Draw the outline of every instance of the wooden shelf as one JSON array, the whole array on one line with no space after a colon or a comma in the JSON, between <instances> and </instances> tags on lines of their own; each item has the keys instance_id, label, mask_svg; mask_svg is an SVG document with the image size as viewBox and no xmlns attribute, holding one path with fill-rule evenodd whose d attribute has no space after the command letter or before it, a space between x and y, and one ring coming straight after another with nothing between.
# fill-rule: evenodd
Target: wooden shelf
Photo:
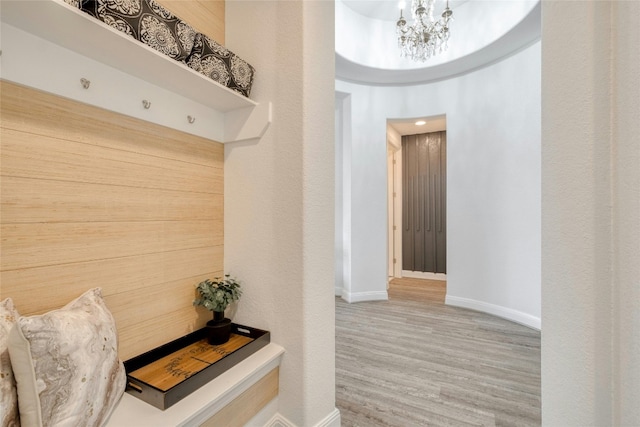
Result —
<instances>
[{"instance_id":1,"label":"wooden shelf","mask_svg":"<svg viewBox=\"0 0 640 427\"><path fill-rule=\"evenodd\" d=\"M262 137L271 122L271 102L262 105L204 76L185 65L160 53L74 7L60 0L3 0L0 4L2 21L19 29L81 55L92 59L225 114L224 142Z\"/></svg>"}]
</instances>

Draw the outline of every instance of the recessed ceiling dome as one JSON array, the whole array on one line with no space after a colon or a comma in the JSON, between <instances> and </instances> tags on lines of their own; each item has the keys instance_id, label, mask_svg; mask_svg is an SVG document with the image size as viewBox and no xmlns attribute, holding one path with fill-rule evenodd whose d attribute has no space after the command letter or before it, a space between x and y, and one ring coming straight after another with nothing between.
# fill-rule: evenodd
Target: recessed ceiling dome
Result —
<instances>
[{"instance_id":1,"label":"recessed ceiling dome","mask_svg":"<svg viewBox=\"0 0 640 427\"><path fill-rule=\"evenodd\" d=\"M424 83L445 79L471 71L493 63L528 46L540 38L540 0L500 0L470 1L464 0L450 1L454 21L450 24L451 32L448 50L424 62L419 62L400 57L395 30L395 21L399 15L398 1L364 0L336 0L335 9L336 78L360 83L402 85ZM439 10L444 8L445 0L436 0L435 17L439 16ZM410 5L411 1L407 0L404 16L411 19Z\"/></svg>"}]
</instances>

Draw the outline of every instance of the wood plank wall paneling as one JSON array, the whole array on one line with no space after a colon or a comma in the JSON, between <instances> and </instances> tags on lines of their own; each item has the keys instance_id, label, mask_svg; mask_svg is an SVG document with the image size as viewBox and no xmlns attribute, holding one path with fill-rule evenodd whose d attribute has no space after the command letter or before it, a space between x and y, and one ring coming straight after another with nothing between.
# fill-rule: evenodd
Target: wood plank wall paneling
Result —
<instances>
[{"instance_id":1,"label":"wood plank wall paneling","mask_svg":"<svg viewBox=\"0 0 640 427\"><path fill-rule=\"evenodd\" d=\"M116 320L120 339L120 356L125 360L203 326L210 317L210 313L192 306L196 284L204 278L222 274L223 268L223 148L222 144L3 81L0 85L1 98L0 151L0 300L11 296L22 315L39 314L62 306L92 287L102 287L105 299Z\"/></svg>"},{"instance_id":2,"label":"wood plank wall paneling","mask_svg":"<svg viewBox=\"0 0 640 427\"><path fill-rule=\"evenodd\" d=\"M191 0L158 0L164 7L183 20L188 23L199 32L205 34L214 40L223 45L225 44L225 4L224 0L201 0L197 1Z\"/></svg>"},{"instance_id":3,"label":"wood plank wall paneling","mask_svg":"<svg viewBox=\"0 0 640 427\"><path fill-rule=\"evenodd\" d=\"M273 399L278 395L279 387L279 368L275 368L235 399L223 408L216 414L204 422L200 427L215 427L219 426L234 427L242 427Z\"/></svg>"}]
</instances>

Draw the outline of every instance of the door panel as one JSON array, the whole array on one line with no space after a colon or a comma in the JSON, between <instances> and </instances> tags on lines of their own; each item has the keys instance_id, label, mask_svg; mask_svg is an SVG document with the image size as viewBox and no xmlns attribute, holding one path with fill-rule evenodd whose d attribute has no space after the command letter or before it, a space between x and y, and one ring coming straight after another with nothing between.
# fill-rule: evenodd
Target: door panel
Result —
<instances>
[{"instance_id":1,"label":"door panel","mask_svg":"<svg viewBox=\"0 0 640 427\"><path fill-rule=\"evenodd\" d=\"M403 136L402 141L403 151L403 270L446 273L446 132L435 132L426 134Z\"/></svg>"}]
</instances>

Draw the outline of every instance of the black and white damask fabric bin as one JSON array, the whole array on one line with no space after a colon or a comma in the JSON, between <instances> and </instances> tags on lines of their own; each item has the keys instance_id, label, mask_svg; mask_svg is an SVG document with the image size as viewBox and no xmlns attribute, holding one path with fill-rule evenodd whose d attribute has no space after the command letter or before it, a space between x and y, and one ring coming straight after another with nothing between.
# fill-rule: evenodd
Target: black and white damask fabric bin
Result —
<instances>
[{"instance_id":1,"label":"black and white damask fabric bin","mask_svg":"<svg viewBox=\"0 0 640 427\"><path fill-rule=\"evenodd\" d=\"M195 38L196 32L191 26L174 15L162 6L153 0L83 0L81 6L82 10L118 30L127 34L154 49L178 61L184 61L190 55Z\"/></svg>"},{"instance_id":2,"label":"black and white damask fabric bin","mask_svg":"<svg viewBox=\"0 0 640 427\"><path fill-rule=\"evenodd\" d=\"M223 46L203 34L198 33L195 39L193 49L191 54L187 60L187 65L196 71L229 88L249 98L255 72L254 68L235 54Z\"/></svg>"},{"instance_id":3,"label":"black and white damask fabric bin","mask_svg":"<svg viewBox=\"0 0 640 427\"><path fill-rule=\"evenodd\" d=\"M127 34L154 49L178 61L186 63L190 68L243 95L249 97L256 69L238 56L204 34L198 33L187 23L174 15L154 0L64 0L69 4L80 7L84 11L114 28Z\"/></svg>"}]
</instances>

